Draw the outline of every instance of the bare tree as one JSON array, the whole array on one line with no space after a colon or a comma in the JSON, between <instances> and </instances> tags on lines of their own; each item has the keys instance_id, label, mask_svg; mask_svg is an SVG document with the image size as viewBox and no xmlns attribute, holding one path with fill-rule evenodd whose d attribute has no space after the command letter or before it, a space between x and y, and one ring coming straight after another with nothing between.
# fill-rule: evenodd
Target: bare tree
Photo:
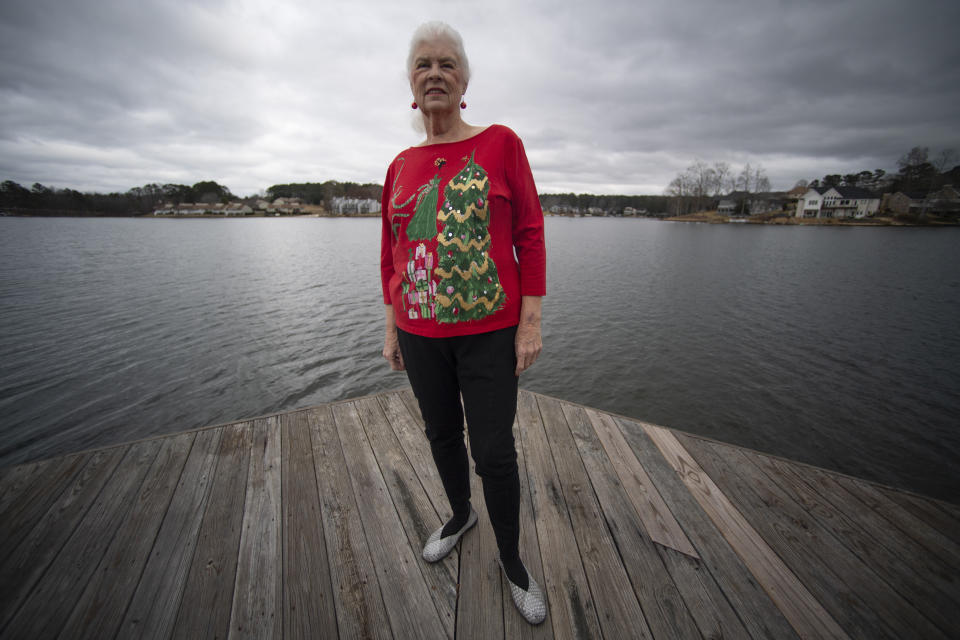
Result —
<instances>
[{"instance_id":1,"label":"bare tree","mask_svg":"<svg viewBox=\"0 0 960 640\"><path fill-rule=\"evenodd\" d=\"M929 147L914 147L899 159L897 163L902 174L908 168L926 164L928 161Z\"/></svg>"},{"instance_id":2,"label":"bare tree","mask_svg":"<svg viewBox=\"0 0 960 640\"><path fill-rule=\"evenodd\" d=\"M736 189L750 193L753 186L753 169L749 162L747 162L737 177L736 182Z\"/></svg>"},{"instance_id":3,"label":"bare tree","mask_svg":"<svg viewBox=\"0 0 960 640\"><path fill-rule=\"evenodd\" d=\"M686 212L686 203L689 197L690 190L687 173L685 172L676 176L667 187L666 195L673 197L674 215L681 215Z\"/></svg>"},{"instance_id":4,"label":"bare tree","mask_svg":"<svg viewBox=\"0 0 960 640\"><path fill-rule=\"evenodd\" d=\"M688 167L687 171L692 179L694 193L692 194L696 200L696 206L699 211L705 210L705 202L707 198L710 198L715 190L716 175L714 169L698 158L694 164Z\"/></svg>"},{"instance_id":5,"label":"bare tree","mask_svg":"<svg viewBox=\"0 0 960 640\"><path fill-rule=\"evenodd\" d=\"M729 188L733 181L732 170L728 163L721 161L714 163L713 167L715 180L713 196L718 197Z\"/></svg>"},{"instance_id":6,"label":"bare tree","mask_svg":"<svg viewBox=\"0 0 960 640\"><path fill-rule=\"evenodd\" d=\"M943 173L951 168L957 159L957 152L951 148L946 148L939 153L933 163L938 173Z\"/></svg>"},{"instance_id":7,"label":"bare tree","mask_svg":"<svg viewBox=\"0 0 960 640\"><path fill-rule=\"evenodd\" d=\"M756 193L770 192L771 187L770 182L765 170L761 165L757 165L754 171L753 185Z\"/></svg>"},{"instance_id":8,"label":"bare tree","mask_svg":"<svg viewBox=\"0 0 960 640\"><path fill-rule=\"evenodd\" d=\"M733 169L727 162L719 161L709 165L701 159L698 159L684 171L676 176L666 190L666 195L674 197L674 208L677 214L706 209L710 202L719 197L725 192L740 190L750 193L770 190L770 182L765 170L761 165L752 165L748 162L739 173L735 174ZM741 203L741 211L746 207L746 198Z\"/></svg>"}]
</instances>

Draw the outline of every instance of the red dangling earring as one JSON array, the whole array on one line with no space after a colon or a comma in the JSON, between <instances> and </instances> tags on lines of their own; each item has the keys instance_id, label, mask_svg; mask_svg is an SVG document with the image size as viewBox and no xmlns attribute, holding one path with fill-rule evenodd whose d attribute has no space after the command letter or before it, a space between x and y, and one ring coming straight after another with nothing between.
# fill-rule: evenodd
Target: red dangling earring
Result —
<instances>
[{"instance_id":1,"label":"red dangling earring","mask_svg":"<svg viewBox=\"0 0 960 640\"><path fill-rule=\"evenodd\" d=\"M416 101L412 102L411 107L413 109L417 109L418 107L418 105Z\"/></svg>"},{"instance_id":2,"label":"red dangling earring","mask_svg":"<svg viewBox=\"0 0 960 640\"><path fill-rule=\"evenodd\" d=\"M461 109L466 109L467 105L465 101L461 101L460 105L459 105Z\"/></svg>"}]
</instances>

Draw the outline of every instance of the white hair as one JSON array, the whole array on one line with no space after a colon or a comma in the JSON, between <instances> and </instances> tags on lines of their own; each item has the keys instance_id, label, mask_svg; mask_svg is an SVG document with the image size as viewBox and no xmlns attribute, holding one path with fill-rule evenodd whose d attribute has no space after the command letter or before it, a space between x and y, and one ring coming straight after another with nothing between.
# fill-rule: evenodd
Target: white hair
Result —
<instances>
[{"instance_id":1,"label":"white hair","mask_svg":"<svg viewBox=\"0 0 960 640\"><path fill-rule=\"evenodd\" d=\"M461 36L454 28L442 21L430 21L421 25L415 30L411 40L407 63L407 72L408 78L413 69L415 51L421 43L443 38L449 40L454 47L465 82L469 82L470 74L469 62L466 54Z\"/></svg>"}]
</instances>

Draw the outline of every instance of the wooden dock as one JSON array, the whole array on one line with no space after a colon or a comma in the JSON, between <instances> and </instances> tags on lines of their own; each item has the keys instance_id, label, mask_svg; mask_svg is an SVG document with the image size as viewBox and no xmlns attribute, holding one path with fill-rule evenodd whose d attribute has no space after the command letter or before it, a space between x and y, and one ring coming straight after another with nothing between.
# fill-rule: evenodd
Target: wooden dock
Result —
<instances>
[{"instance_id":1,"label":"wooden dock","mask_svg":"<svg viewBox=\"0 0 960 640\"><path fill-rule=\"evenodd\" d=\"M0 638L71 638L644 638L648 639L793 638L960 638L960 507L527 392L521 392L516 426L522 489L521 553L550 598L547 622L530 628L515 610L496 563L496 547L477 482L473 497L481 521L446 560L431 566L420 559L421 544L449 513L411 393L399 391L0 469Z\"/></svg>"}]
</instances>

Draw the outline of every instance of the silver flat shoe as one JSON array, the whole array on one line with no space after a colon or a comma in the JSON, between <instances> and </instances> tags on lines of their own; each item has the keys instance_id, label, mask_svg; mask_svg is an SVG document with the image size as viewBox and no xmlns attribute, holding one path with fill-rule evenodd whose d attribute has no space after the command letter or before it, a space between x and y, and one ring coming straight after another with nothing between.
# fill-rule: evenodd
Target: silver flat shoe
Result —
<instances>
[{"instance_id":1,"label":"silver flat shoe","mask_svg":"<svg viewBox=\"0 0 960 640\"><path fill-rule=\"evenodd\" d=\"M441 538L443 526L434 531L428 539L422 551L422 557L428 562L436 562L446 557L455 546L465 532L477 523L477 514L471 505L471 511L466 524L457 532L448 536Z\"/></svg>"},{"instance_id":2,"label":"silver flat shoe","mask_svg":"<svg viewBox=\"0 0 960 640\"><path fill-rule=\"evenodd\" d=\"M507 578L514 604L527 622L533 625L541 624L545 619L547 614L546 600L540 587L527 571L528 585L527 591L522 589ZM499 558L497 558L505 577L507 575Z\"/></svg>"}]
</instances>

